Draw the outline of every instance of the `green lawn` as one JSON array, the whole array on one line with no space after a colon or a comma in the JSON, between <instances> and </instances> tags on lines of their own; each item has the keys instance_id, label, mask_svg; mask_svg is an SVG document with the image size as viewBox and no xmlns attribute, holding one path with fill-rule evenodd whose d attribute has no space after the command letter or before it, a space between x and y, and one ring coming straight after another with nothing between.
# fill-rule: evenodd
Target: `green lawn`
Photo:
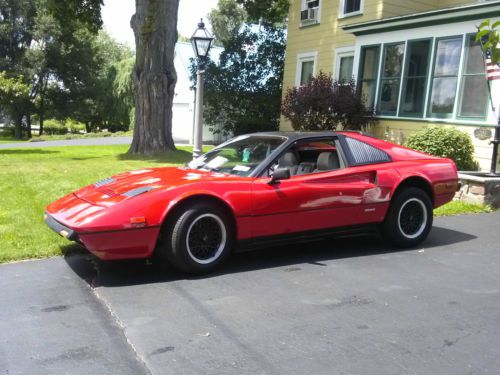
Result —
<instances>
[{"instance_id":1,"label":"green lawn","mask_svg":"<svg viewBox=\"0 0 500 375\"><path fill-rule=\"evenodd\" d=\"M44 134L41 136L34 136L31 141L43 141L62 140L79 139L94 138L111 137L115 137L132 136L134 132L130 131L125 132L121 131L113 133L109 132L97 132L81 134L70 134L70 133L63 135L50 135Z\"/></svg>"},{"instance_id":2,"label":"green lawn","mask_svg":"<svg viewBox=\"0 0 500 375\"><path fill-rule=\"evenodd\" d=\"M96 146L88 147L80 146L31 149L0 149L0 262L59 255L67 249L71 249L70 243L53 233L43 222L43 215L45 206L56 199L81 187L111 175L124 171L142 168L146 166L162 166L182 164L191 159L191 148L181 146L177 152L147 157L133 157L126 154L128 146L124 145L113 146ZM491 207L466 204L462 202L453 202L436 210L436 215L447 215L476 212L491 212Z\"/></svg>"},{"instance_id":3,"label":"green lawn","mask_svg":"<svg viewBox=\"0 0 500 375\"><path fill-rule=\"evenodd\" d=\"M460 201L453 201L449 203L434 210L434 216L446 216L463 214L480 213L485 213L492 212L493 208L488 205L483 205L477 204L467 203Z\"/></svg>"},{"instance_id":4,"label":"green lawn","mask_svg":"<svg viewBox=\"0 0 500 375\"><path fill-rule=\"evenodd\" d=\"M191 159L191 149L187 147L180 147L177 152L149 157L132 157L125 154L129 146L123 145L99 146L86 147L82 146L41 148L37 149L0 149L0 262L4 262L23 259L44 257L62 254L61 246L68 245L67 241L58 236L43 223L44 208L50 202L81 187L111 175L128 170L139 169L146 166L162 166L183 164Z\"/></svg>"},{"instance_id":5,"label":"green lawn","mask_svg":"<svg viewBox=\"0 0 500 375\"><path fill-rule=\"evenodd\" d=\"M28 140L26 139L19 139L7 137L0 137L0 144L5 143L10 143L25 142Z\"/></svg>"},{"instance_id":6,"label":"green lawn","mask_svg":"<svg viewBox=\"0 0 500 375\"><path fill-rule=\"evenodd\" d=\"M3 135L0 130L0 143L13 143L31 141L31 142L42 141L64 140L79 139L94 138L111 137L115 137L132 136L134 132L130 131L125 132L123 131L113 133L109 132L97 132L81 134L73 134L69 133L64 135L50 135L44 134L41 136L34 135L31 139L22 138L24 139L17 139L13 137Z\"/></svg>"}]
</instances>

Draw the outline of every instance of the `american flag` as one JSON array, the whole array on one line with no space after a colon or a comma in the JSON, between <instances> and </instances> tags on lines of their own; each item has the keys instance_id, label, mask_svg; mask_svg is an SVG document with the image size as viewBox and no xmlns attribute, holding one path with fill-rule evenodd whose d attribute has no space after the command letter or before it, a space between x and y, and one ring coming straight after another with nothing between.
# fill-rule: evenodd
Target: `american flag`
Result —
<instances>
[{"instance_id":1,"label":"american flag","mask_svg":"<svg viewBox=\"0 0 500 375\"><path fill-rule=\"evenodd\" d=\"M485 61L486 67L487 79L488 81L500 79L500 63L496 63L492 62L489 48L486 52Z\"/></svg>"}]
</instances>

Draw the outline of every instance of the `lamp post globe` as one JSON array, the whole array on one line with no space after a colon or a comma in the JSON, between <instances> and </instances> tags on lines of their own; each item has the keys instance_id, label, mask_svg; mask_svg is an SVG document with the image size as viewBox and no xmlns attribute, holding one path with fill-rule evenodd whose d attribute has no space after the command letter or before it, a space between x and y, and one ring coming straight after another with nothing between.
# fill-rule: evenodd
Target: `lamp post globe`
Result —
<instances>
[{"instance_id":1,"label":"lamp post globe","mask_svg":"<svg viewBox=\"0 0 500 375\"><path fill-rule=\"evenodd\" d=\"M201 157L202 151L203 119L203 93L204 89L205 67L211 46L214 39L208 30L206 29L202 19L201 19L196 30L191 37L191 41L198 64L197 69L196 102L194 127L193 158Z\"/></svg>"}]
</instances>

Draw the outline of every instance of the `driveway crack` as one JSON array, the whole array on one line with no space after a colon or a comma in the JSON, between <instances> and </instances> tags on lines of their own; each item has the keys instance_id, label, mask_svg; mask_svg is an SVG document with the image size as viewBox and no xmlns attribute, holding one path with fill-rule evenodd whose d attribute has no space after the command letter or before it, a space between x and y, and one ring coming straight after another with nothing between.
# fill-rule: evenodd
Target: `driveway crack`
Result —
<instances>
[{"instance_id":1,"label":"driveway crack","mask_svg":"<svg viewBox=\"0 0 500 375\"><path fill-rule=\"evenodd\" d=\"M113 321L119 328L125 340L135 355L137 359L143 366L148 374L153 374L147 363L145 359L139 352L127 334L126 327L115 312L110 304L106 300L103 296L101 296L96 288L92 286L94 284L91 284L90 287L91 290L96 299L103 305L110 315Z\"/></svg>"}]
</instances>

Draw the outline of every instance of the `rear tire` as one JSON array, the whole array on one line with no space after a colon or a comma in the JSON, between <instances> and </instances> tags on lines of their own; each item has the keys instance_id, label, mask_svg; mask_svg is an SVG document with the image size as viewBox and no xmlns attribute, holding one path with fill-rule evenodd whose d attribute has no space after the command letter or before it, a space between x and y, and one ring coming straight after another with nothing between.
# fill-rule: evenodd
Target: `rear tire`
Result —
<instances>
[{"instance_id":1,"label":"rear tire","mask_svg":"<svg viewBox=\"0 0 500 375\"><path fill-rule=\"evenodd\" d=\"M431 200L427 193L418 188L409 187L403 190L396 195L393 200L381 228L382 233L385 239L395 246L404 248L413 247L425 240L429 233L433 222L433 208Z\"/></svg>"},{"instance_id":2,"label":"rear tire","mask_svg":"<svg viewBox=\"0 0 500 375\"><path fill-rule=\"evenodd\" d=\"M234 243L234 230L232 221L224 210L213 204L198 202L181 209L171 220L169 225L165 226L162 231L162 250L171 264L176 268L187 273L200 274L212 272L224 262L231 253Z\"/></svg>"}]
</instances>

